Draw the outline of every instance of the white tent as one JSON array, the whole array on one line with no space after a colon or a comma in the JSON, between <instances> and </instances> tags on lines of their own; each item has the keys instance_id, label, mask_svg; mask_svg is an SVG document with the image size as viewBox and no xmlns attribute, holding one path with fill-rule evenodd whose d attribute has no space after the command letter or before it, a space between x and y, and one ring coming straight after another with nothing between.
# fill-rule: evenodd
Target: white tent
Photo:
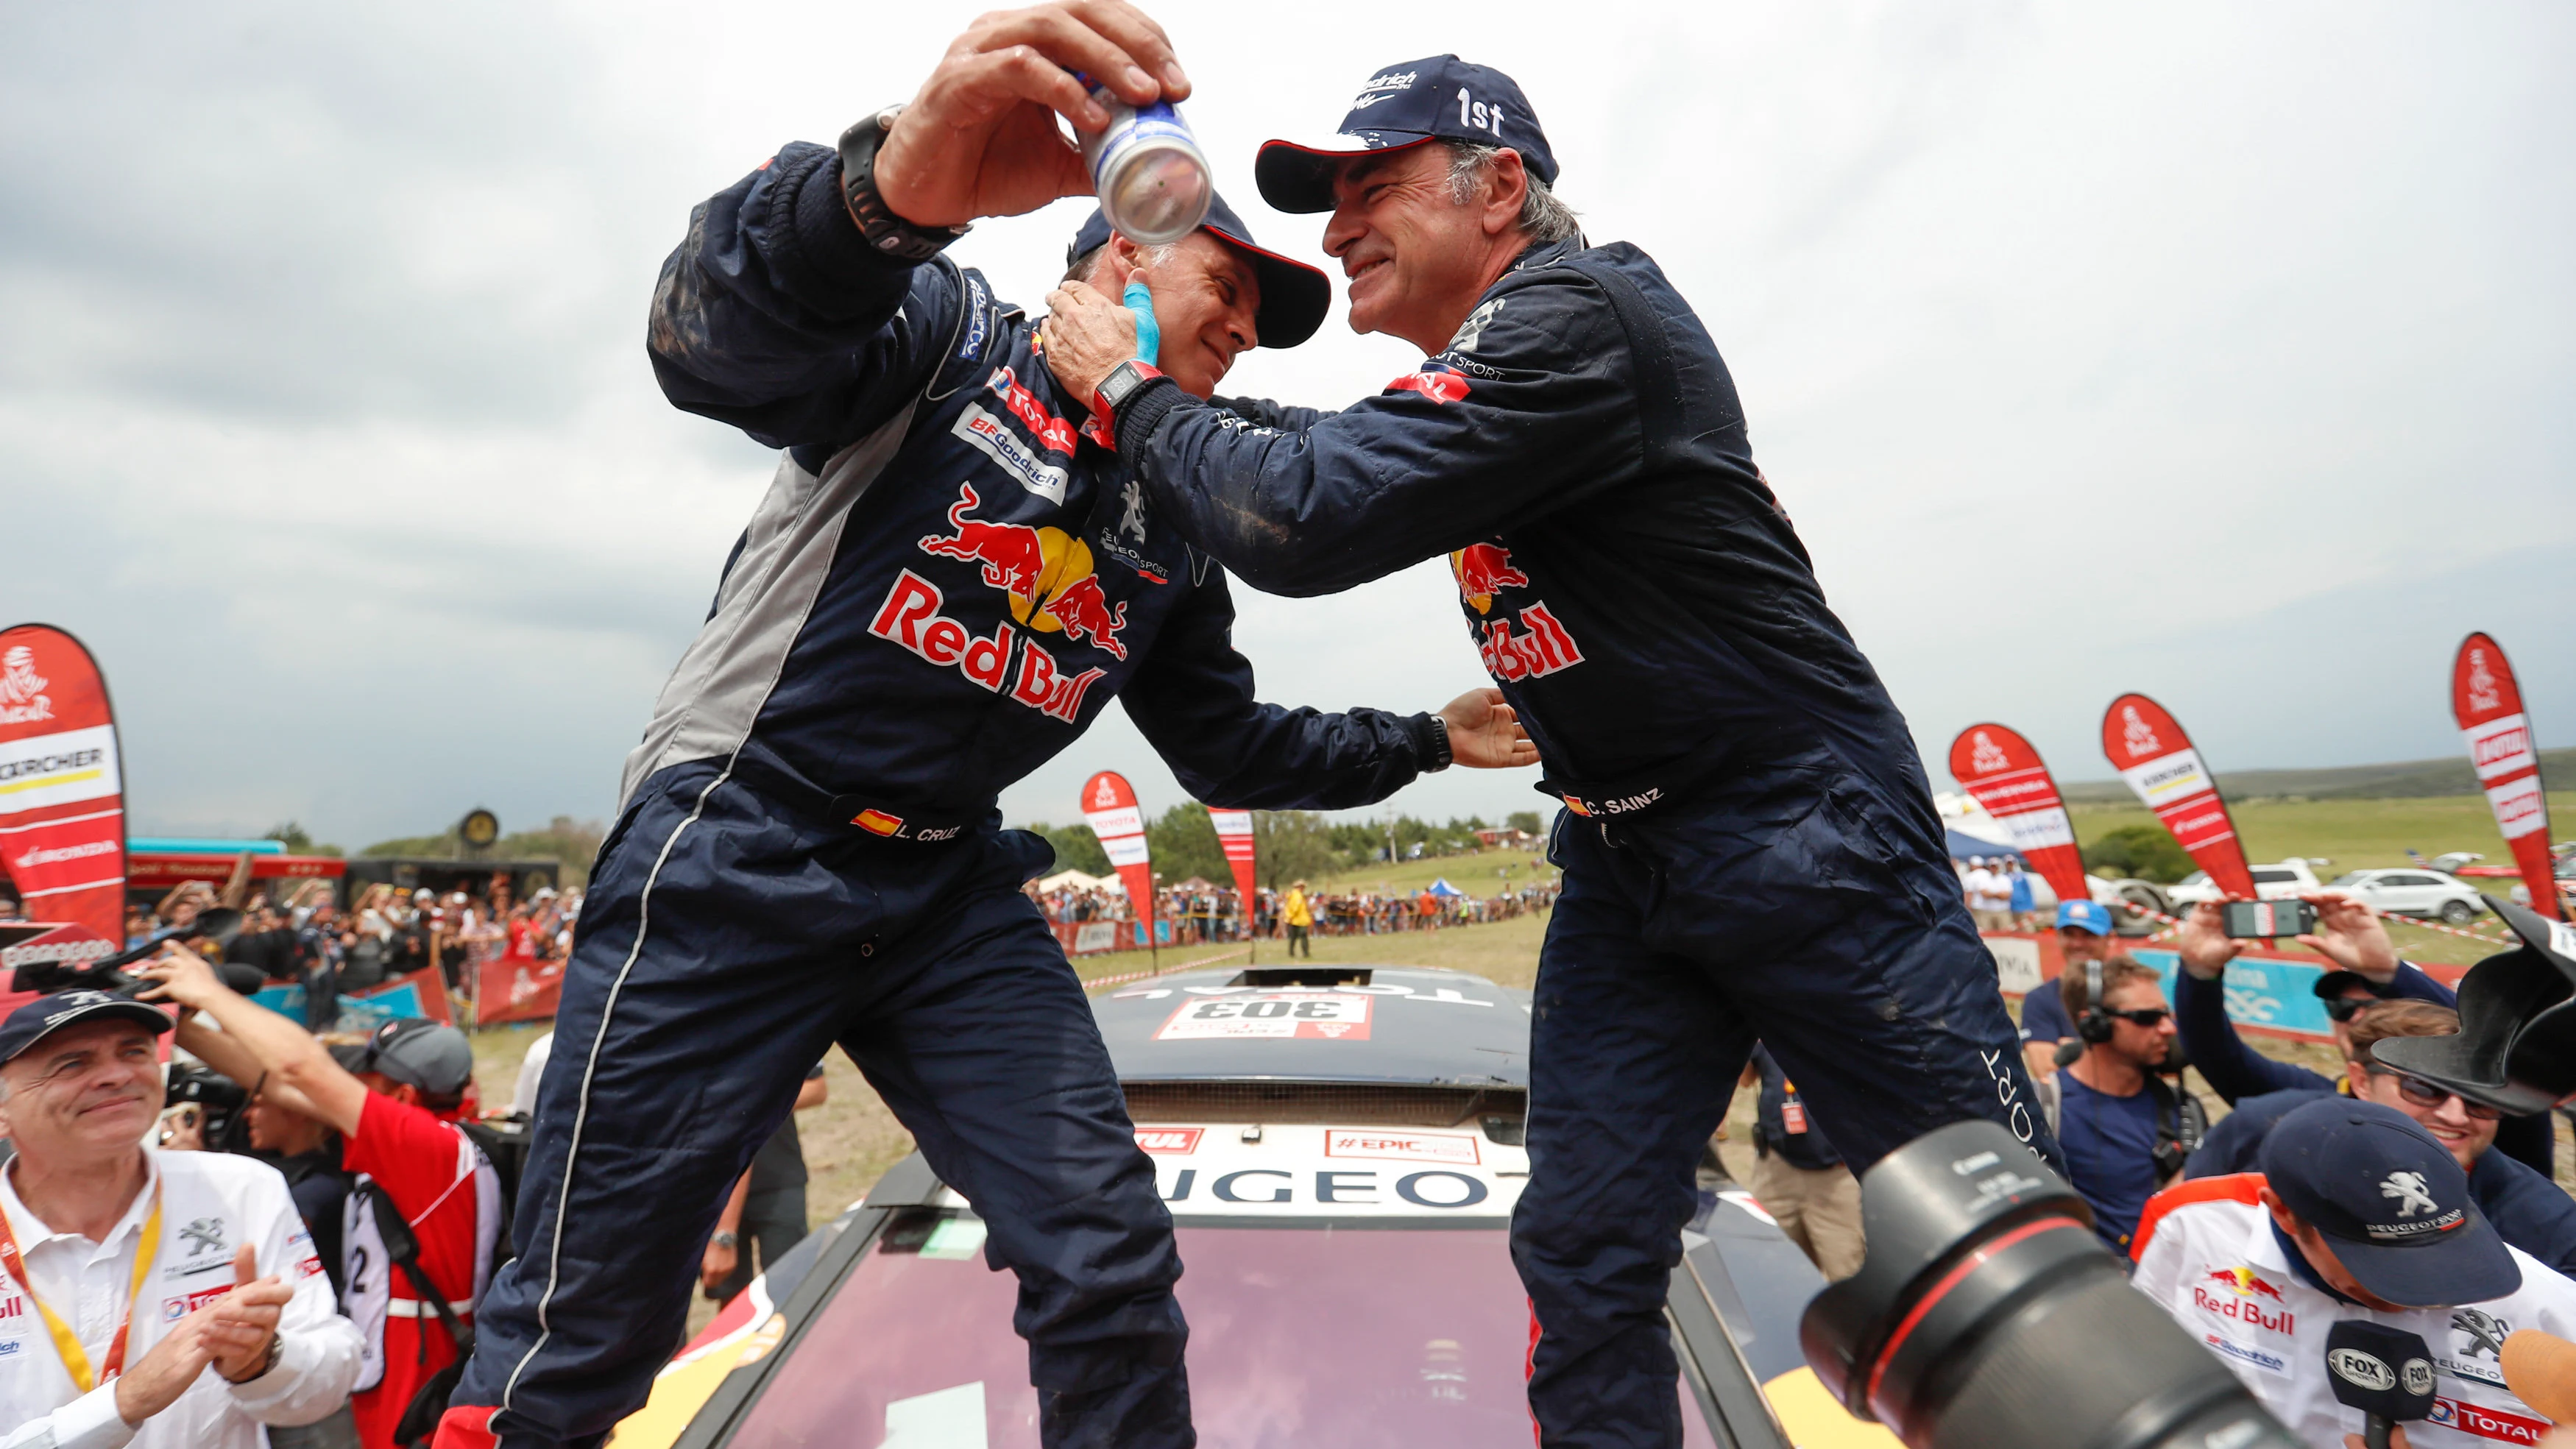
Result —
<instances>
[{"instance_id":1,"label":"white tent","mask_svg":"<svg viewBox=\"0 0 2576 1449\"><path fill-rule=\"evenodd\" d=\"M1036 883L1042 892L1050 893L1065 887L1087 890L1117 887L1121 882L1115 875L1093 876L1077 870L1069 869L1040 879Z\"/></svg>"}]
</instances>

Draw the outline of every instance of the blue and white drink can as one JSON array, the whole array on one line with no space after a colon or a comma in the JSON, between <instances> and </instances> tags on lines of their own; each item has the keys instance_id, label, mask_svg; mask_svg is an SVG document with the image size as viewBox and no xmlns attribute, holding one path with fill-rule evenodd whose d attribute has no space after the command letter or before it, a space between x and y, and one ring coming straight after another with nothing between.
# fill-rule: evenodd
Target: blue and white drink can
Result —
<instances>
[{"instance_id":1,"label":"blue and white drink can","mask_svg":"<svg viewBox=\"0 0 2576 1449\"><path fill-rule=\"evenodd\" d=\"M1203 224L1214 194L1208 164L1189 128L1170 103L1158 100L1141 107L1130 106L1089 76L1076 73L1093 98L1112 118L1101 132L1081 135L1081 148L1107 222L1138 245L1161 245L1178 241Z\"/></svg>"}]
</instances>

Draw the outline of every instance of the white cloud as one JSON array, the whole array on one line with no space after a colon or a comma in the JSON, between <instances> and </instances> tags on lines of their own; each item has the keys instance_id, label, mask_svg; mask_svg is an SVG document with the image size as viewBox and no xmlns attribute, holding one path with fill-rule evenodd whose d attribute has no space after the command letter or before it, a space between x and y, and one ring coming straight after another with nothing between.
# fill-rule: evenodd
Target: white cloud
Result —
<instances>
[{"instance_id":1,"label":"white cloud","mask_svg":"<svg viewBox=\"0 0 2576 1449\"><path fill-rule=\"evenodd\" d=\"M2441 703L2450 641L2483 626L2513 649L2547 743L2576 739L2567 554L2575 539L2576 274L2570 14L2550 5L2091 8L1890 4L1629 6L1574 25L1563 5L1405 6L1158 6L1201 90L1190 111L1233 200L1270 245L1311 253L1321 222L1259 207L1247 161L1262 138L1329 129L1359 82L1389 61L1454 49L1514 73L1534 100L1593 236L1644 245L1697 305L1743 390L1757 453L1796 518L1831 595L1938 760L1952 730L1978 717L2019 723L2069 778L2103 774L2091 735L2102 701L2135 687L2173 704L2222 767L2347 762L2455 749ZM0 16L0 395L0 616L63 622L98 648L120 697L139 820L154 829L255 829L290 814L348 843L428 829L481 802L512 820L606 811L617 769L771 466L757 448L660 403L639 345L652 278L694 203L793 137L817 140L915 86L967 12L800 4L452 6L423 12L275 5L15 8ZM1240 598L1239 640L1281 702L1423 708L1481 681L1443 571L1428 565L1330 601ZM1368 391L1413 361L1402 343L1351 336L1337 315L1308 347L1250 359L1229 386L1326 404ZM1004 800L1013 817L1063 817L1084 774L1119 767L1162 803L1178 790L1116 715ZM982 226L957 250L1025 302L1043 296L1080 205ZM1529 808L1525 782L1453 771L1398 797L1418 814Z\"/></svg>"}]
</instances>

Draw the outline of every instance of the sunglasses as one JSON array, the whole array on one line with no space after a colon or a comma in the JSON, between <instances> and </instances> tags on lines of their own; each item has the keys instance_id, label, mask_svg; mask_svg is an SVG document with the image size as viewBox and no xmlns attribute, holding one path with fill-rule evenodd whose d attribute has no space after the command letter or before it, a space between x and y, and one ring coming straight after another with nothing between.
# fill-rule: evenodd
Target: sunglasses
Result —
<instances>
[{"instance_id":1,"label":"sunglasses","mask_svg":"<svg viewBox=\"0 0 2576 1449\"><path fill-rule=\"evenodd\" d=\"M2158 1027L2172 1015L2170 1009L2162 1007L2112 1011L2107 1009L2104 1014L2128 1021L2142 1028L2151 1029Z\"/></svg>"},{"instance_id":2,"label":"sunglasses","mask_svg":"<svg viewBox=\"0 0 2576 1449\"><path fill-rule=\"evenodd\" d=\"M2378 1003L2378 999L2374 997L2342 997L2325 1000L2322 1004L2324 1011L2332 1021L2339 1023L2349 1023L2362 1011Z\"/></svg>"},{"instance_id":3,"label":"sunglasses","mask_svg":"<svg viewBox=\"0 0 2576 1449\"><path fill-rule=\"evenodd\" d=\"M2396 1076L2400 1095L2411 1103L2424 1108L2438 1110L2457 1094L2443 1087L2414 1076L2383 1067L2374 1062L2367 1067L2372 1074ZM2503 1114L2501 1109L2464 1098L2460 1101L2468 1117L2482 1121L2497 1121Z\"/></svg>"}]
</instances>

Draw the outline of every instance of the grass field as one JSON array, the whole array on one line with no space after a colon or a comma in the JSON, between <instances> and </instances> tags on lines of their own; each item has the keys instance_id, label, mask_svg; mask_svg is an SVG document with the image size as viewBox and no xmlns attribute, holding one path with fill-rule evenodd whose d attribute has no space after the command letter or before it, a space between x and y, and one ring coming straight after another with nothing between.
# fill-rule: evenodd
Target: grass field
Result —
<instances>
[{"instance_id":1,"label":"grass field","mask_svg":"<svg viewBox=\"0 0 2576 1449\"><path fill-rule=\"evenodd\" d=\"M2333 865L2318 870L2326 878L2351 868L2407 866L2406 849L2413 848L2428 858L2449 851L2481 852L2490 864L2511 864L2510 852L2498 834L2491 811L2483 795L2389 799L2329 800L2261 800L2232 804L2230 809L2250 860L2262 863L2294 856L2327 858ZM2156 823L2144 806L2075 804L2069 808L2079 841L2089 843L2116 828ZM2553 814L2562 822L2576 819L2576 792L2551 792L2548 797Z\"/></svg>"}]
</instances>

